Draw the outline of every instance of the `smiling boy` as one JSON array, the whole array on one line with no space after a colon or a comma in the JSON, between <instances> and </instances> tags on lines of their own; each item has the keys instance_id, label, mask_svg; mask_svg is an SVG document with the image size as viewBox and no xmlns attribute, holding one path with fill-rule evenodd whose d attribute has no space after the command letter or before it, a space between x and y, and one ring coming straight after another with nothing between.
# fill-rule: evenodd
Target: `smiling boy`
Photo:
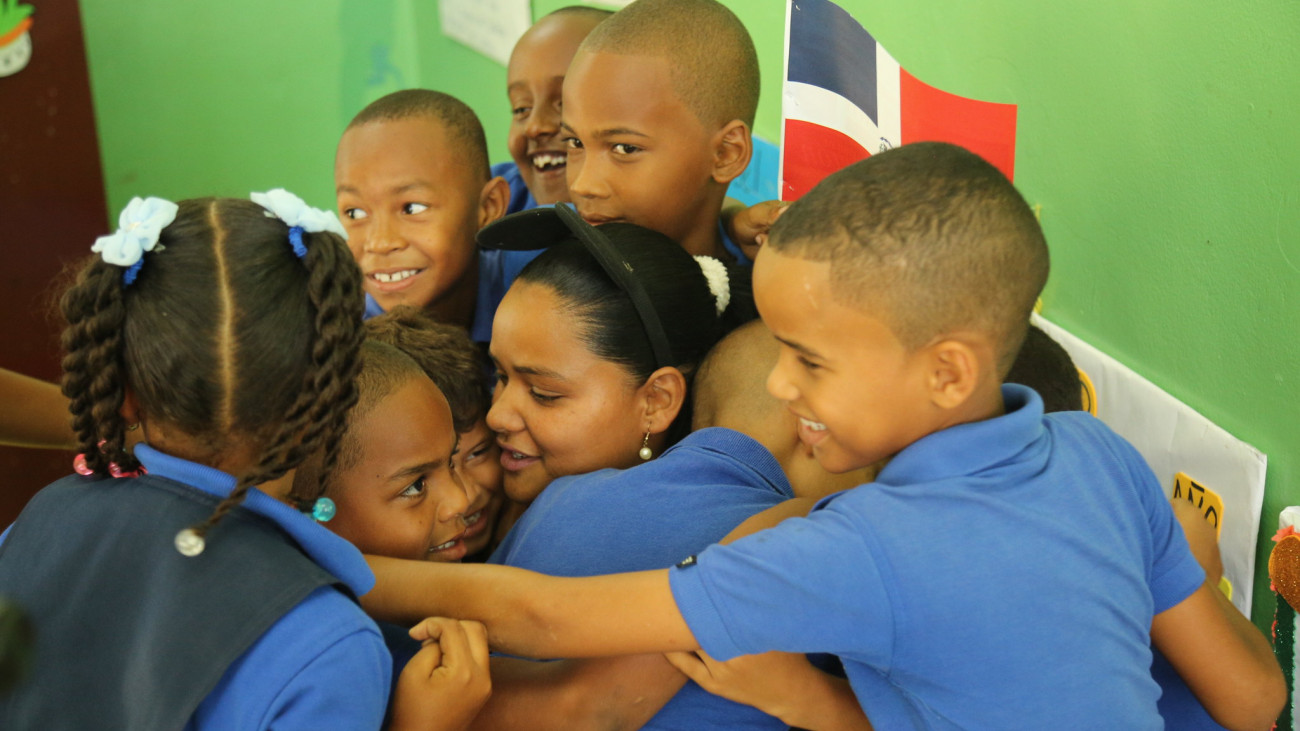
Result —
<instances>
[{"instance_id":1,"label":"smiling boy","mask_svg":"<svg viewBox=\"0 0 1300 731\"><path fill-rule=\"evenodd\" d=\"M941 143L919 143L880 153L828 177L779 219L754 268L758 309L782 347L767 388L801 420L801 436L824 467L839 472L891 458L872 483L829 497L807 515L682 561L675 569L581 579L554 578L503 568L376 562L381 585L366 598L372 609L417 617L433 613L484 620L494 647L520 654L579 656L701 648L719 660L761 651L830 652L840 657L859 703L880 728L1163 728L1150 669L1152 643L1164 653L1219 723L1234 728L1267 728L1286 699L1285 684L1265 637L1204 579L1158 483L1134 448L1085 412L1043 415L1041 399L1025 386L999 386L1017 351L1048 270L1047 249L1032 211L1003 175L970 152Z\"/></svg>"},{"instance_id":2,"label":"smiling boy","mask_svg":"<svg viewBox=\"0 0 1300 731\"><path fill-rule=\"evenodd\" d=\"M484 134L475 113L454 97L434 91L414 89L394 92L370 104L353 119L340 140L334 167L339 214L348 234L348 244L363 272L368 318L402 303L420 308L438 320L466 328L475 342L488 343L494 310L514 277L533 253L479 252L473 242L478 229L504 214L509 194L505 180L489 176Z\"/></svg>"},{"instance_id":3,"label":"smiling boy","mask_svg":"<svg viewBox=\"0 0 1300 731\"><path fill-rule=\"evenodd\" d=\"M617 220L637 224L666 234L694 255L710 255L725 261L749 261L719 226L719 216L729 183L745 171L752 153L751 130L760 90L756 51L746 29L730 10L713 0L637 0L596 26L584 40L564 79L562 132L568 140L567 179L570 198L581 215L593 225Z\"/></svg>"},{"instance_id":4,"label":"smiling boy","mask_svg":"<svg viewBox=\"0 0 1300 731\"><path fill-rule=\"evenodd\" d=\"M560 132L563 84L567 70L580 44L596 25L611 15L612 11L582 6L568 6L541 17L516 43L507 66L507 94L511 110L511 122L506 143L513 161L492 166L492 173L505 179L510 188L509 213L570 200L566 178L567 146Z\"/></svg>"}]
</instances>

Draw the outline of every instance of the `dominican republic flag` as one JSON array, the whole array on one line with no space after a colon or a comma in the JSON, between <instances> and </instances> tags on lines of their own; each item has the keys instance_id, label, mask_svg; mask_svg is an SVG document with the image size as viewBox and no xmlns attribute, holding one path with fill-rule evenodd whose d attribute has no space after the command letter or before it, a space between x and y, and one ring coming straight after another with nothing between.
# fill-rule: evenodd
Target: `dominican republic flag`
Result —
<instances>
[{"instance_id":1,"label":"dominican republic flag","mask_svg":"<svg viewBox=\"0 0 1300 731\"><path fill-rule=\"evenodd\" d=\"M967 99L932 87L911 76L850 14L828 0L792 0L788 5L781 170L781 199L794 201L828 175L873 153L915 141L943 141L960 145L984 157L1012 179L1015 154L1016 106Z\"/></svg>"}]
</instances>

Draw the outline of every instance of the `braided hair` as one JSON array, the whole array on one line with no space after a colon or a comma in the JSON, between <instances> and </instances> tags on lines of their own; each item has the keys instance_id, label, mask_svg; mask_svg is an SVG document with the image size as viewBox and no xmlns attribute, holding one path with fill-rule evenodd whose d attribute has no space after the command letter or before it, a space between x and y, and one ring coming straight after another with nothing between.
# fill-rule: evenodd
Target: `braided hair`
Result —
<instances>
[{"instance_id":1,"label":"braided hair","mask_svg":"<svg viewBox=\"0 0 1300 731\"><path fill-rule=\"evenodd\" d=\"M175 220L162 231L157 248L146 256L134 284L123 287L123 269L96 258L89 260L59 304L68 323L63 335L63 392L70 400L73 425L89 468L103 475L112 463L128 471L139 465L125 449L125 421L119 413L129 387L144 414L182 432L194 442L202 460L213 461L225 451L256 445L254 464L240 476L230 495L194 531L201 537L244 498L249 488L280 478L317 450L323 450L326 474L333 467L346 414L356 401L357 352L363 337L361 277L343 239L329 232L302 233L306 254L301 260L292 252L287 224L250 200L209 198L181 201ZM302 506L319 497L319 487L296 486L292 498Z\"/></svg>"}]
</instances>

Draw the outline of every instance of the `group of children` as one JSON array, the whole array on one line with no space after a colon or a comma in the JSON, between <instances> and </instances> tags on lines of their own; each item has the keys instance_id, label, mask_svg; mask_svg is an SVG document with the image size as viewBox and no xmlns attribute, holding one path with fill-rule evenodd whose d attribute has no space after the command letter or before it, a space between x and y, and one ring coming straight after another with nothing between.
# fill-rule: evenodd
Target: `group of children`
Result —
<instances>
[{"instance_id":1,"label":"group of children","mask_svg":"<svg viewBox=\"0 0 1300 731\"><path fill-rule=\"evenodd\" d=\"M576 6L543 17L518 41L507 70L511 162L491 166L477 115L454 97L428 90L397 91L365 107L343 131L335 161L338 218L279 190L247 200L135 201L63 298L66 403L44 391L31 417L48 444L50 403L71 409L79 472L44 489L0 539L0 589L35 617L39 639L27 682L0 698L5 728L874 728L1084 728L1269 727L1286 694L1266 639L1208 582L1156 481L1135 449L1070 403L1078 375L1028 317L1049 272L1046 245L1032 212L1004 176L975 155L947 144L913 143L849 166L789 207L732 212L726 188L748 166L758 87L757 53L742 23L716 0L637 0L616 13ZM1163 685L1185 692L1183 707L1158 706ZM1168 680L1152 678L1152 654L1174 670Z\"/></svg>"}]
</instances>

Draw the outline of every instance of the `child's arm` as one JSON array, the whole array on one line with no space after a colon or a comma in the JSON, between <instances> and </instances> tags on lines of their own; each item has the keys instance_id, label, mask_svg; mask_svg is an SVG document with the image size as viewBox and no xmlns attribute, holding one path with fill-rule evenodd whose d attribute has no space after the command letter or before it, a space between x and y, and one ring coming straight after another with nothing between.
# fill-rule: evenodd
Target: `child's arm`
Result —
<instances>
[{"instance_id":1,"label":"child's arm","mask_svg":"<svg viewBox=\"0 0 1300 731\"><path fill-rule=\"evenodd\" d=\"M1224 595L1207 581L1183 602L1157 615L1153 621L1151 633L1153 644L1164 654L1205 708L1217 722L1230 729L1270 729L1288 697L1285 682L1268 642L1260 631L1230 603Z\"/></svg>"},{"instance_id":2,"label":"child's arm","mask_svg":"<svg viewBox=\"0 0 1300 731\"><path fill-rule=\"evenodd\" d=\"M390 727L393 731L459 731L468 727L493 690L488 669L488 653L485 629L480 623L429 617L412 630L412 635L426 644L402 670L395 692L393 718Z\"/></svg>"},{"instance_id":3,"label":"child's arm","mask_svg":"<svg viewBox=\"0 0 1300 731\"><path fill-rule=\"evenodd\" d=\"M871 731L872 727L847 681L825 673L813 666L803 654L775 652L741 656L722 663L701 652L675 652L665 655L675 667L709 692L756 708L778 718L793 727L815 731Z\"/></svg>"},{"instance_id":4,"label":"child's arm","mask_svg":"<svg viewBox=\"0 0 1300 731\"><path fill-rule=\"evenodd\" d=\"M663 707L687 680L659 654L537 662L514 658L492 657L493 695L470 727L478 731L527 728L536 731L566 731L577 728L641 728Z\"/></svg>"},{"instance_id":5,"label":"child's arm","mask_svg":"<svg viewBox=\"0 0 1300 731\"><path fill-rule=\"evenodd\" d=\"M507 566L450 564L366 556L377 578L376 588L361 598L363 605L374 617L407 625L434 614L481 621L487 626L489 643L495 649L527 657L584 657L639 654L698 648L698 644L676 606L669 585L667 570L581 578L551 577Z\"/></svg>"},{"instance_id":6,"label":"child's arm","mask_svg":"<svg viewBox=\"0 0 1300 731\"><path fill-rule=\"evenodd\" d=\"M29 447L64 449L75 449L78 445L78 440L72 430L68 399L61 393L59 386L0 368L0 403L6 404L6 408L0 410L0 444Z\"/></svg>"},{"instance_id":7,"label":"child's arm","mask_svg":"<svg viewBox=\"0 0 1300 731\"><path fill-rule=\"evenodd\" d=\"M1173 512L1184 533L1193 554L1206 573L1206 581L1187 599L1155 617L1152 627L1152 643L1164 654L1205 708L1221 725L1234 729L1270 728L1286 699L1285 683L1268 642L1255 626L1235 608L1217 587L1222 568L1214 529L1187 501L1177 500L1173 502Z\"/></svg>"}]
</instances>

